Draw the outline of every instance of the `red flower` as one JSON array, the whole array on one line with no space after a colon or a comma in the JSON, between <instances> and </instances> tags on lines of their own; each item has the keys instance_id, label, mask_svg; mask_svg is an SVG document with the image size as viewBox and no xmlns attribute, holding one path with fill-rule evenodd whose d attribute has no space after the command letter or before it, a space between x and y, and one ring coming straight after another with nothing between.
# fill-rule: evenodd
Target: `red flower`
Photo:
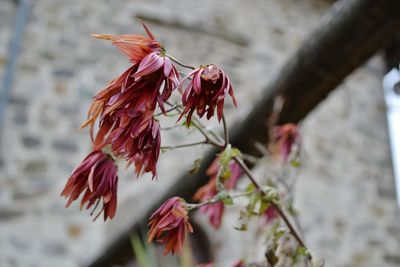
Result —
<instances>
[{"instance_id":1,"label":"red flower","mask_svg":"<svg viewBox=\"0 0 400 267\"><path fill-rule=\"evenodd\" d=\"M217 184L217 178L219 171L220 165L219 160L221 158L217 157L206 171L206 174L211 177L207 184L199 188L197 192L194 194L193 199L200 201L205 201L210 199L214 197L218 192L216 182ZM214 228L218 229L221 224L224 211L224 204L222 201L213 204L205 205L199 209L204 213L208 213L210 223ZM231 174L230 179L225 182L225 188L229 190L233 189L236 185L239 178L242 174L242 171L240 167L234 160L229 163Z\"/></svg>"},{"instance_id":2,"label":"red flower","mask_svg":"<svg viewBox=\"0 0 400 267\"><path fill-rule=\"evenodd\" d=\"M148 235L148 242L151 242L156 239L158 241L165 244L164 255L168 254L170 252L172 254L176 253L181 254L183 246L187 232L193 233L193 229L188 220L188 209L185 201L181 198L175 197L169 199L158 209L153 213L149 220L150 229Z\"/></svg>"},{"instance_id":3,"label":"red flower","mask_svg":"<svg viewBox=\"0 0 400 267\"><path fill-rule=\"evenodd\" d=\"M159 123L152 117L158 103L160 107L164 112L164 102L168 100L172 92L179 84L178 73L163 49L144 24L148 37L137 35L95 35L96 38L111 40L124 54L128 56L133 65L124 72L121 76L114 80L104 89L95 96L88 113L88 119L81 127L90 126L91 135L95 149L100 149L107 144L111 144L112 150L115 154L122 157L135 164L138 175L143 172L152 172L154 178L156 174L156 166L160 149ZM95 122L99 116L99 129L95 137L93 133Z\"/></svg>"},{"instance_id":4,"label":"red flower","mask_svg":"<svg viewBox=\"0 0 400 267\"><path fill-rule=\"evenodd\" d=\"M73 172L61 194L64 197L69 198L66 207L69 207L71 203L75 200L84 192L81 202L81 208L87 203L86 209L88 209L94 204L95 204L92 214L95 210L102 199L103 207L95 218L96 219L104 211L104 221L108 218L112 219L115 215L117 203L117 182L118 184L117 168L112 158L101 151L94 151L89 154Z\"/></svg>"},{"instance_id":5,"label":"red flower","mask_svg":"<svg viewBox=\"0 0 400 267\"><path fill-rule=\"evenodd\" d=\"M196 110L199 117L201 117L207 112L207 119L210 119L214 114L216 107L217 109L217 115L219 122L222 118L225 97L228 92L231 97L235 106L237 105L232 86L228 77L219 67L211 63L210 65L202 66L188 74L181 82L180 88L182 88L185 80L192 78L186 88L182 96L182 101L184 108L181 117L185 114L187 114L187 124L190 123L193 112Z\"/></svg>"},{"instance_id":6,"label":"red flower","mask_svg":"<svg viewBox=\"0 0 400 267\"><path fill-rule=\"evenodd\" d=\"M166 57L162 51L156 51L150 53L143 58L140 63L129 68L121 77L116 80L121 82L116 86L120 89L115 92L113 90L109 95L105 94L106 98L105 101L104 114L110 114L115 111L128 105L132 108L140 110L142 109L155 110L157 102L163 111L164 107L163 103L169 99L173 90L178 86L179 82L178 73L168 57ZM102 99L102 95L95 95L96 100Z\"/></svg>"},{"instance_id":7,"label":"red flower","mask_svg":"<svg viewBox=\"0 0 400 267\"><path fill-rule=\"evenodd\" d=\"M139 66L141 61L149 54L156 51L161 51L161 45L157 42L152 34L144 24L143 25L148 36L148 37L140 35L133 35L129 34L121 35L99 34L94 34L93 36L99 39L111 40L130 60L133 65L125 71L121 76L111 81L107 87L102 90L96 95L88 112L88 120L82 124L82 127L89 125L91 126L91 132L92 134L94 124L99 115L103 113L103 111L110 100L126 88L132 83L132 76ZM93 140L93 133L92 138Z\"/></svg>"},{"instance_id":8,"label":"red flower","mask_svg":"<svg viewBox=\"0 0 400 267\"><path fill-rule=\"evenodd\" d=\"M276 126L274 130L275 144L275 148L279 154L282 161L282 162L287 163L293 147L295 145L301 145L301 139L298 127L296 124L289 123L281 126Z\"/></svg>"},{"instance_id":9,"label":"red flower","mask_svg":"<svg viewBox=\"0 0 400 267\"><path fill-rule=\"evenodd\" d=\"M96 38L110 40L129 58L132 64L121 76L111 81L110 84L96 95L88 113L88 119L81 127L91 125L92 130L96 120L99 116L103 117L129 105L129 107L139 110L144 108L154 110L158 101L162 110L163 104L170 96L172 92L179 84L178 73L168 57L165 56L165 52L161 45L155 39L151 32L143 25L149 37L138 35L120 35L98 34L94 35Z\"/></svg>"}]
</instances>

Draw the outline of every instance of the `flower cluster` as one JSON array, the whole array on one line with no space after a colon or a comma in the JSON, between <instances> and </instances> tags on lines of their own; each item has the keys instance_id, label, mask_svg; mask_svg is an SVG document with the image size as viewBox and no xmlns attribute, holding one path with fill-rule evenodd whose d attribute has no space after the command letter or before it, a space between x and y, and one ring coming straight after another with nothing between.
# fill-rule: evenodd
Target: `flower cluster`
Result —
<instances>
[{"instance_id":1,"label":"flower cluster","mask_svg":"<svg viewBox=\"0 0 400 267\"><path fill-rule=\"evenodd\" d=\"M189 126L194 110L200 118L207 113L208 120L214 116L215 109L219 122L223 116L224 100L228 93L231 97L235 106L237 105L230 80L221 68L213 64L201 66L188 74L184 79L180 80L178 71L174 64L176 60L166 54L164 47L158 42L147 26L142 24L147 35L126 34L122 35L102 34L93 34L95 38L111 41L129 60L130 66L95 95L88 111L88 117L81 127L89 127L93 150L72 173L61 195L68 198L67 207L82 194L81 207L87 204L87 208L94 206L94 211L102 200L103 207L95 218L104 212L104 220L115 216L117 205L117 185L118 179L115 159L124 159L128 165L134 165L137 176L150 172L153 178L157 176L157 166L161 145L161 128L155 112L158 108L164 115L168 112L164 105L172 105L168 102L175 89L180 88L181 100L179 119L185 116ZM192 232L192 227L188 221L188 211L186 203L181 198L172 198L163 204L150 219L149 241L157 240L165 244L165 253L180 253L187 232ZM198 194L200 199L213 196L217 193L211 187L207 192ZM220 224L222 212L213 216L212 223L216 228ZM226 182L226 188L233 188L236 179L233 174L231 180ZM210 170L208 175L217 177L217 173ZM237 173L236 167L232 166L232 173Z\"/></svg>"},{"instance_id":2,"label":"flower cluster","mask_svg":"<svg viewBox=\"0 0 400 267\"><path fill-rule=\"evenodd\" d=\"M95 35L96 38L110 40L127 56L132 64L121 76L115 79L104 89L95 96L88 113L88 119L82 126L90 125L91 133L95 148L99 149L110 144L114 154L125 159L130 163L134 163L138 175L144 172L151 172L155 177L156 173L156 163L158 159L160 147L160 130L159 123L153 116L157 106L165 112L164 104L169 98L179 83L178 72L166 55L162 45L157 42L152 34L145 26L148 37L137 35ZM94 124L99 117L99 129L97 135L93 137Z\"/></svg>"}]
</instances>

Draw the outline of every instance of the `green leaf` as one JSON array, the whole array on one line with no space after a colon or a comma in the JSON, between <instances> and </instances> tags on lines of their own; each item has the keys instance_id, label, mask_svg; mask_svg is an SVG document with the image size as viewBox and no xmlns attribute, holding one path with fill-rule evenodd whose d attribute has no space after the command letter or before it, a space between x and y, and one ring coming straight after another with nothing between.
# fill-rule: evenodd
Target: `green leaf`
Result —
<instances>
[{"instance_id":1,"label":"green leaf","mask_svg":"<svg viewBox=\"0 0 400 267\"><path fill-rule=\"evenodd\" d=\"M224 204L228 205L232 205L233 203L233 199L230 195L225 192L227 191L223 191L219 192L216 196L217 200L224 202Z\"/></svg>"},{"instance_id":2,"label":"green leaf","mask_svg":"<svg viewBox=\"0 0 400 267\"><path fill-rule=\"evenodd\" d=\"M231 153L231 157L236 157L241 155L241 153L239 149L237 148L232 148Z\"/></svg>"},{"instance_id":3,"label":"green leaf","mask_svg":"<svg viewBox=\"0 0 400 267\"><path fill-rule=\"evenodd\" d=\"M265 201L261 201L261 202L258 213L261 214L265 212L270 205L270 203Z\"/></svg>"},{"instance_id":4,"label":"green leaf","mask_svg":"<svg viewBox=\"0 0 400 267\"><path fill-rule=\"evenodd\" d=\"M261 194L259 193L257 193L252 195L251 194L248 205L246 207L247 214L247 218L250 218L255 215L259 215L255 212L255 208L257 204L262 198Z\"/></svg>"},{"instance_id":5,"label":"green leaf","mask_svg":"<svg viewBox=\"0 0 400 267\"><path fill-rule=\"evenodd\" d=\"M274 236L276 239L277 240L284 236L286 232L287 231L283 228L277 228L275 232L274 231Z\"/></svg>"},{"instance_id":6,"label":"green leaf","mask_svg":"<svg viewBox=\"0 0 400 267\"><path fill-rule=\"evenodd\" d=\"M290 163L292 167L297 168L298 168L302 165L301 164L298 160L292 160Z\"/></svg>"},{"instance_id":7,"label":"green leaf","mask_svg":"<svg viewBox=\"0 0 400 267\"><path fill-rule=\"evenodd\" d=\"M250 193L256 190L256 186L252 183L248 184L245 191L249 193Z\"/></svg>"},{"instance_id":8,"label":"green leaf","mask_svg":"<svg viewBox=\"0 0 400 267\"><path fill-rule=\"evenodd\" d=\"M220 178L223 182L224 182L228 180L231 176L231 170L229 169L225 169L225 167L221 173Z\"/></svg>"},{"instance_id":9,"label":"green leaf","mask_svg":"<svg viewBox=\"0 0 400 267\"><path fill-rule=\"evenodd\" d=\"M201 165L202 159L203 158L199 158L195 159L192 165L188 171L187 171L189 175L192 175L196 174L199 170Z\"/></svg>"},{"instance_id":10,"label":"green leaf","mask_svg":"<svg viewBox=\"0 0 400 267\"><path fill-rule=\"evenodd\" d=\"M247 231L247 224L243 224L239 227L234 227L236 230L241 231Z\"/></svg>"},{"instance_id":11,"label":"green leaf","mask_svg":"<svg viewBox=\"0 0 400 267\"><path fill-rule=\"evenodd\" d=\"M309 256L309 252L305 247L299 246L296 250L296 254L299 255L307 257Z\"/></svg>"},{"instance_id":12,"label":"green leaf","mask_svg":"<svg viewBox=\"0 0 400 267\"><path fill-rule=\"evenodd\" d=\"M223 203L227 205L232 205L234 204L233 199L230 195L226 195L228 196L221 201L225 202Z\"/></svg>"}]
</instances>

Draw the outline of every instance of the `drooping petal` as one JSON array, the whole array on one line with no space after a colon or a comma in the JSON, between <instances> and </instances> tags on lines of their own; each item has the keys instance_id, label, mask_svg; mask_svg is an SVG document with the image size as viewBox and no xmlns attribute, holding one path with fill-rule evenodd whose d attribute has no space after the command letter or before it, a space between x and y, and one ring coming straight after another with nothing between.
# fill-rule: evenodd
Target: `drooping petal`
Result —
<instances>
[{"instance_id":1,"label":"drooping petal","mask_svg":"<svg viewBox=\"0 0 400 267\"><path fill-rule=\"evenodd\" d=\"M115 215L116 207L117 181L118 183L117 169L112 159L101 151L95 150L88 155L76 169L75 169L67 182L65 187L61 194L61 195L68 198L66 208L84 192L80 205L82 209L86 204L88 209L95 203L102 201L103 207L99 213L104 212L104 221L108 218L112 219ZM96 203L95 210L97 207Z\"/></svg>"},{"instance_id":2,"label":"drooping petal","mask_svg":"<svg viewBox=\"0 0 400 267\"><path fill-rule=\"evenodd\" d=\"M207 120L215 115L215 109L217 109L217 117L220 122L222 118L224 105L224 99L228 93L231 97L236 108L237 104L229 77L217 66L213 64L205 66L201 66L193 71L182 80L178 88L181 90L185 81L191 78L182 95L182 102L184 106L184 109L179 119L185 115L187 124L190 125L191 116L195 109L199 117L203 117L207 113Z\"/></svg>"}]
</instances>

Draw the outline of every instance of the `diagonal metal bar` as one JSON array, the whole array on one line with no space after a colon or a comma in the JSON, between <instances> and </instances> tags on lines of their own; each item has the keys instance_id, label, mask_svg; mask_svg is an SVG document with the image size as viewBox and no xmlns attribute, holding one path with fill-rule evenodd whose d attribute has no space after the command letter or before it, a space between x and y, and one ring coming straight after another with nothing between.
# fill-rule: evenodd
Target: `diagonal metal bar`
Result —
<instances>
[{"instance_id":1,"label":"diagonal metal bar","mask_svg":"<svg viewBox=\"0 0 400 267\"><path fill-rule=\"evenodd\" d=\"M231 137L232 144L246 153L256 155L255 142L266 143L268 138L268 121L276 96L283 96L285 101L278 123L299 122L332 92L350 73L378 51L384 48L394 33L400 29L400 0L379 1L375 0L342 0L337 2L322 20L318 29L309 36L296 53L284 66L270 85L266 89L264 95L243 122L237 123L238 127L234 128ZM140 218L108 247L100 257L93 262L90 266L94 267L107 266L124 263L131 253L129 242L129 233L137 230L145 225L149 214L145 214ZM207 167L214 158L216 151L212 150L206 155L198 174L191 176L184 175L160 198L160 202L172 196L181 196L189 199L199 187L207 182L207 178L204 174ZM157 203L149 212L149 213L161 204Z\"/></svg>"}]
</instances>

